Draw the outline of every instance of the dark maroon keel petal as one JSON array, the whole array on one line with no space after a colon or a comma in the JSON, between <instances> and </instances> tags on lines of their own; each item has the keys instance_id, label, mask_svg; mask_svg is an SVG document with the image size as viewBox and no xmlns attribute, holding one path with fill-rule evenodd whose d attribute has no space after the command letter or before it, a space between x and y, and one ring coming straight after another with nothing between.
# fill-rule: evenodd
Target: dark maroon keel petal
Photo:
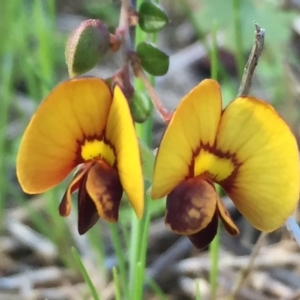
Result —
<instances>
[{"instance_id":1,"label":"dark maroon keel petal","mask_svg":"<svg viewBox=\"0 0 300 300\"><path fill-rule=\"evenodd\" d=\"M188 237L194 246L199 249L202 249L208 246L212 241L217 233L218 223L218 215L216 211L211 221L206 228L205 228L197 233L188 236Z\"/></svg>"},{"instance_id":2,"label":"dark maroon keel petal","mask_svg":"<svg viewBox=\"0 0 300 300\"><path fill-rule=\"evenodd\" d=\"M82 179L81 182L81 186L79 187L78 198L78 231L80 235L82 235L95 225L99 218L96 207L94 203L88 194L86 189L87 173L86 173Z\"/></svg>"},{"instance_id":3,"label":"dark maroon keel petal","mask_svg":"<svg viewBox=\"0 0 300 300\"><path fill-rule=\"evenodd\" d=\"M189 235L198 232L207 226L211 221L216 211L217 199L218 196L213 185L202 178L198 177L194 177L185 180L176 187L167 197L165 221L167 227L169 227L173 232L184 235Z\"/></svg>"},{"instance_id":4,"label":"dark maroon keel petal","mask_svg":"<svg viewBox=\"0 0 300 300\"><path fill-rule=\"evenodd\" d=\"M117 222L120 204L123 192L123 189L119 177L117 170L112 167L105 162L99 160L94 163L91 167L89 171L87 176L86 187L87 192L92 200L94 202L99 216L109 222Z\"/></svg>"}]
</instances>

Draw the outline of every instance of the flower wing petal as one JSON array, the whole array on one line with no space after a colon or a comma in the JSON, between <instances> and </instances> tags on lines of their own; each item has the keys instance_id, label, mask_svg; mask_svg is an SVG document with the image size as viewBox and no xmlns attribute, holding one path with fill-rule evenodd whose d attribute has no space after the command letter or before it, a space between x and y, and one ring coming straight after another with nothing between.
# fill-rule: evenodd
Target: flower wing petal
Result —
<instances>
[{"instance_id":1,"label":"flower wing petal","mask_svg":"<svg viewBox=\"0 0 300 300\"><path fill-rule=\"evenodd\" d=\"M102 218L109 222L117 222L118 218L119 208L123 191L118 174L115 168L112 167L104 162L100 160L93 163L88 173L86 183L86 190L89 195L90 199L94 202L98 215Z\"/></svg>"},{"instance_id":2,"label":"flower wing petal","mask_svg":"<svg viewBox=\"0 0 300 300\"><path fill-rule=\"evenodd\" d=\"M47 190L56 185L65 178L68 174L80 161L78 161L78 143L88 136L100 135L104 129L112 99L111 93L107 85L103 80L94 78L81 78L67 81L60 84L56 87L40 105L25 131L21 143L17 159L17 174L20 184L25 192L34 194Z\"/></svg>"},{"instance_id":3,"label":"flower wing petal","mask_svg":"<svg viewBox=\"0 0 300 300\"><path fill-rule=\"evenodd\" d=\"M142 171L141 161L138 141L133 121L127 101L120 88L117 85L114 90L114 96L113 101L109 115L106 131L106 137L115 149L116 152L117 166L122 186L127 195L130 202L138 217L141 218L143 214L144 206L144 181Z\"/></svg>"},{"instance_id":4,"label":"flower wing petal","mask_svg":"<svg viewBox=\"0 0 300 300\"><path fill-rule=\"evenodd\" d=\"M220 198L218 198L217 201L217 209L219 216L222 221L224 227L228 233L234 236L239 234L239 230L238 228L232 219L230 215Z\"/></svg>"},{"instance_id":5,"label":"flower wing petal","mask_svg":"<svg viewBox=\"0 0 300 300\"><path fill-rule=\"evenodd\" d=\"M242 214L257 228L264 231L272 231L280 227L297 206L299 195L299 160L297 143L287 124L277 113L272 106L261 100L250 97L241 97L232 102L223 113L217 138L217 148L223 152L234 156L237 167L228 179L221 183Z\"/></svg>"},{"instance_id":6,"label":"flower wing petal","mask_svg":"<svg viewBox=\"0 0 300 300\"><path fill-rule=\"evenodd\" d=\"M193 157L194 153L204 145L210 147L214 145L217 130L221 115L221 100L220 87L216 81L207 79L203 81L187 95L182 100L175 111L163 137L157 154L152 187L151 195L153 199L162 198L172 191L178 184L191 175L192 177L194 171L192 165Z\"/></svg>"},{"instance_id":7,"label":"flower wing petal","mask_svg":"<svg viewBox=\"0 0 300 300\"><path fill-rule=\"evenodd\" d=\"M72 201L71 197L72 193L79 189L80 185L81 187L81 182L83 177L87 171L89 169L85 168L82 168L75 174L64 195L59 206L59 212L61 216L65 216L64 217L69 215L71 211Z\"/></svg>"}]
</instances>

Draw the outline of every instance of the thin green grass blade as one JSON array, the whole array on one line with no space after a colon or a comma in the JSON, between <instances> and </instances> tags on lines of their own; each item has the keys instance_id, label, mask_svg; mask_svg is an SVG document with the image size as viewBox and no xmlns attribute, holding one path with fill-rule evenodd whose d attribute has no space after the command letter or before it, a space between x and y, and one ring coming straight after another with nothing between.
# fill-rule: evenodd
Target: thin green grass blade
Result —
<instances>
[{"instance_id":1,"label":"thin green grass blade","mask_svg":"<svg viewBox=\"0 0 300 300\"><path fill-rule=\"evenodd\" d=\"M122 246L121 244L121 240L119 235L117 226L114 224L110 224L109 226L113 244L114 248L117 258L120 275L119 273L118 278L118 288L120 293L121 288L124 292L125 299L129 299L129 291L128 286L126 283L128 279L126 269L126 260L125 256L126 252Z\"/></svg>"},{"instance_id":2,"label":"thin green grass blade","mask_svg":"<svg viewBox=\"0 0 300 300\"><path fill-rule=\"evenodd\" d=\"M114 266L113 271L113 275L115 290L115 300L121 300L121 296L119 275L116 268Z\"/></svg>"},{"instance_id":3,"label":"thin green grass blade","mask_svg":"<svg viewBox=\"0 0 300 300\"><path fill-rule=\"evenodd\" d=\"M149 287L154 293L156 296L158 300L167 300L168 298L163 291L159 285L152 279L148 277L147 279L146 277L146 282Z\"/></svg>"},{"instance_id":4,"label":"thin green grass blade","mask_svg":"<svg viewBox=\"0 0 300 300\"><path fill-rule=\"evenodd\" d=\"M196 285L196 300L201 300L200 284L199 280L197 280Z\"/></svg>"},{"instance_id":5,"label":"thin green grass blade","mask_svg":"<svg viewBox=\"0 0 300 300\"><path fill-rule=\"evenodd\" d=\"M100 300L100 298L96 289L85 267L81 260L80 256L76 249L73 246L71 249L76 262L80 270L82 275L90 290L91 294L94 300Z\"/></svg>"},{"instance_id":6,"label":"thin green grass blade","mask_svg":"<svg viewBox=\"0 0 300 300\"><path fill-rule=\"evenodd\" d=\"M212 300L216 299L218 286L218 269L219 259L220 237L220 230L218 229L216 235L209 248L211 265L209 277L210 281L211 297ZM211 75L213 79L217 80L218 76L218 53L216 37L217 35L217 26L218 25L214 24L212 32L212 38L213 42L211 53L211 67L212 65ZM216 187L218 194L220 191L219 187L217 185Z\"/></svg>"}]
</instances>

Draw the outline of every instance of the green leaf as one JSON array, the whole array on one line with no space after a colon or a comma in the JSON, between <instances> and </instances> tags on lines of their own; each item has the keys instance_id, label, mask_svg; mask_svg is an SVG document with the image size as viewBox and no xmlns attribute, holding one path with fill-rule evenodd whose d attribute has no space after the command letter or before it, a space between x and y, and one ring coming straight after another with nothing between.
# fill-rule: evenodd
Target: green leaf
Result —
<instances>
[{"instance_id":1,"label":"green leaf","mask_svg":"<svg viewBox=\"0 0 300 300\"><path fill-rule=\"evenodd\" d=\"M99 20L86 20L79 25L70 35L67 43L65 53L66 61L68 68L69 75L71 78L84 73L90 70L96 66L100 59L104 58L103 57L110 47L110 37L106 25Z\"/></svg>"},{"instance_id":2,"label":"green leaf","mask_svg":"<svg viewBox=\"0 0 300 300\"><path fill-rule=\"evenodd\" d=\"M99 296L95 287L81 259L79 254L75 248L73 246L72 249L71 249L76 262L81 272L81 273L85 280L90 290L92 296L94 300L100 300Z\"/></svg>"},{"instance_id":3,"label":"green leaf","mask_svg":"<svg viewBox=\"0 0 300 300\"><path fill-rule=\"evenodd\" d=\"M143 42L137 45L137 52L141 61L141 64L144 69L150 74L156 76L161 76L166 74L168 70L169 66L169 58L167 54L166 54L150 43Z\"/></svg>"},{"instance_id":4,"label":"green leaf","mask_svg":"<svg viewBox=\"0 0 300 300\"><path fill-rule=\"evenodd\" d=\"M145 179L150 182L152 181L153 173L154 169L155 157L154 152L149 149L143 141L139 140L139 143L141 155L142 164L144 179Z\"/></svg>"},{"instance_id":5,"label":"green leaf","mask_svg":"<svg viewBox=\"0 0 300 300\"><path fill-rule=\"evenodd\" d=\"M154 33L159 31L165 26L168 21L168 17L165 11L158 4L148 1L150 2L143 2L140 7L139 10L139 24L142 30L148 33Z\"/></svg>"},{"instance_id":6,"label":"green leaf","mask_svg":"<svg viewBox=\"0 0 300 300\"><path fill-rule=\"evenodd\" d=\"M132 116L135 122L140 123L142 123L146 121L150 115L151 111L152 111L151 102L148 96L142 91L138 91L136 90L133 95L131 100L130 101L130 108Z\"/></svg>"}]
</instances>

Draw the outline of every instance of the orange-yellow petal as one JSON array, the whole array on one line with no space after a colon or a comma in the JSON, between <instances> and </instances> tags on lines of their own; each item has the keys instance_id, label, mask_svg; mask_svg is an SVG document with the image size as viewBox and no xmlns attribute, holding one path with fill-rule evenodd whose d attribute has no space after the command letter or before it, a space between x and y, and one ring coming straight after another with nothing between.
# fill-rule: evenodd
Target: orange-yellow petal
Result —
<instances>
[{"instance_id":1,"label":"orange-yellow petal","mask_svg":"<svg viewBox=\"0 0 300 300\"><path fill-rule=\"evenodd\" d=\"M120 88L117 85L114 90L114 96L113 101L109 115L106 131L106 137L115 149L117 163L117 167L123 188L127 195L130 202L138 217L141 218L143 214L144 206L144 181L142 171L141 161L138 141L134 125L129 108L128 103Z\"/></svg>"},{"instance_id":2,"label":"orange-yellow petal","mask_svg":"<svg viewBox=\"0 0 300 300\"><path fill-rule=\"evenodd\" d=\"M221 115L221 101L220 88L217 82L213 80L208 79L203 81L187 95L182 100L175 111L163 137L157 155L153 179L151 195L153 199L162 198L172 191L175 187L186 178L194 175L193 160L195 154L199 152L201 148L211 148L214 144L217 130Z\"/></svg>"},{"instance_id":3,"label":"orange-yellow petal","mask_svg":"<svg viewBox=\"0 0 300 300\"><path fill-rule=\"evenodd\" d=\"M83 142L85 137L94 137L101 134L105 126L112 99L111 91L103 80L94 78L81 78L67 81L60 84L56 87L40 105L25 131L21 143L17 159L17 175L21 186L25 192L34 194L42 192L51 188L56 185L65 178L72 169L79 163L78 157L80 154L78 143Z\"/></svg>"},{"instance_id":4,"label":"orange-yellow petal","mask_svg":"<svg viewBox=\"0 0 300 300\"><path fill-rule=\"evenodd\" d=\"M272 231L280 227L287 218L295 209L299 199L299 160L297 144L295 138L287 125L277 113L272 106L258 99L250 97L241 97L232 102L223 113L218 134L216 147L224 153L232 155L237 166L234 171L227 179L220 183L227 192L241 213L251 222L253 226L263 231Z\"/></svg>"}]
</instances>

